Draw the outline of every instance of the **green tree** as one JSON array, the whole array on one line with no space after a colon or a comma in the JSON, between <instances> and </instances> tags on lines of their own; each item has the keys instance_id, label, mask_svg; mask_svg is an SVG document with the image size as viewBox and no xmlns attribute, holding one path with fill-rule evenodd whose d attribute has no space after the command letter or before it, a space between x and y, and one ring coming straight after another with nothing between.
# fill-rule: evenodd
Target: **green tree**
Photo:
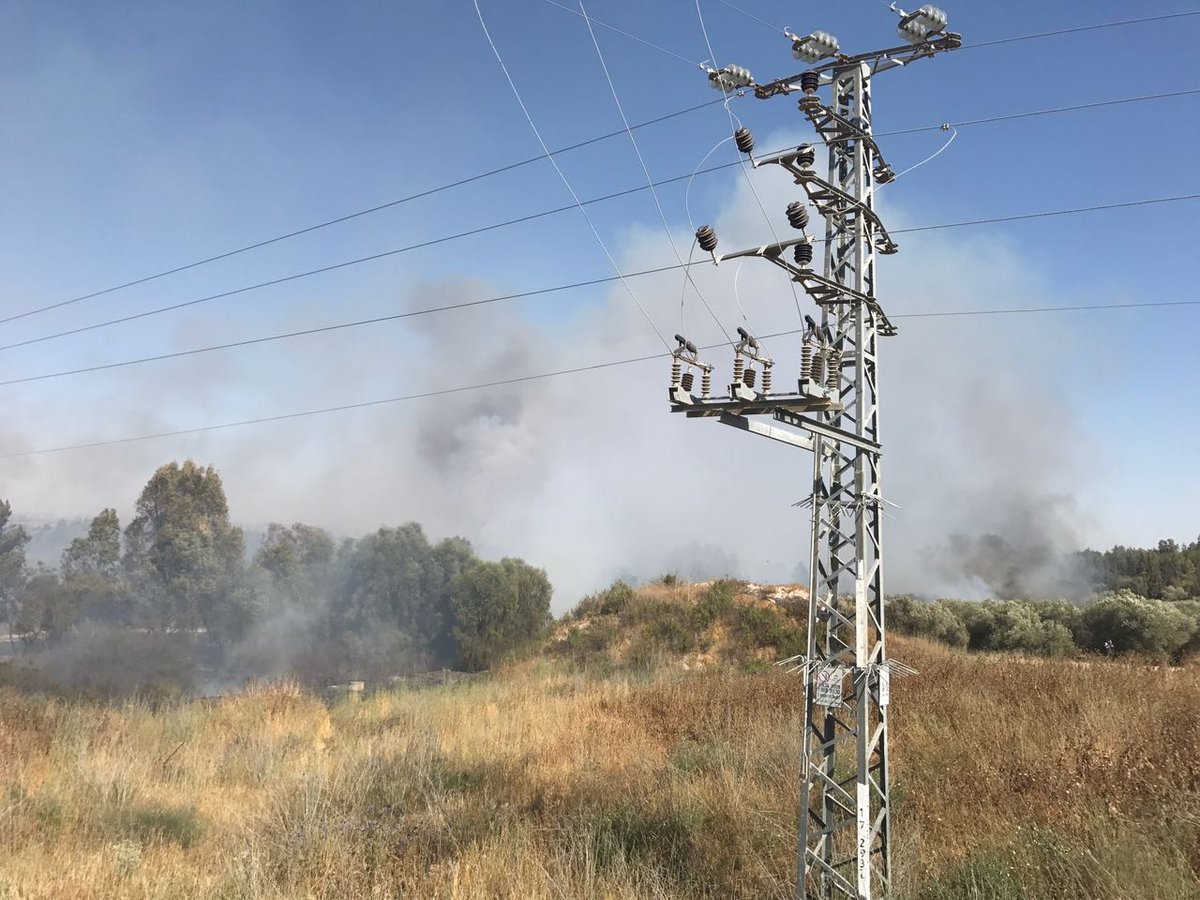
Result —
<instances>
[{"instance_id":1,"label":"green tree","mask_svg":"<svg viewBox=\"0 0 1200 900\"><path fill-rule=\"evenodd\" d=\"M927 637L964 649L970 640L966 626L954 608L945 601L925 602L910 595L894 595L887 598L886 614L888 625L900 633Z\"/></svg>"},{"instance_id":2,"label":"green tree","mask_svg":"<svg viewBox=\"0 0 1200 900\"><path fill-rule=\"evenodd\" d=\"M455 538L431 546L417 522L398 527L382 528L347 548L342 554L339 579L327 618L328 639L340 643L347 675L391 674L407 670L423 670L453 663L451 588L456 576L476 559L467 541Z\"/></svg>"},{"instance_id":3,"label":"green tree","mask_svg":"<svg viewBox=\"0 0 1200 900\"><path fill-rule=\"evenodd\" d=\"M270 523L264 543L255 555L254 563L269 575L276 593L275 604L286 604L289 608L310 611L322 604L329 591L337 553L333 538L323 529L298 523L289 527L278 523Z\"/></svg>"},{"instance_id":4,"label":"green tree","mask_svg":"<svg viewBox=\"0 0 1200 900\"><path fill-rule=\"evenodd\" d=\"M515 558L506 558L498 562L477 562L458 577L454 583L453 601L455 620L453 632L458 649L459 664L470 670L487 669L515 650L536 638L550 621L551 586L545 572Z\"/></svg>"},{"instance_id":5,"label":"green tree","mask_svg":"<svg viewBox=\"0 0 1200 900\"><path fill-rule=\"evenodd\" d=\"M75 539L62 553L61 562L62 573L67 576L85 573L93 573L116 577L120 570L121 537L119 520L115 510L107 507L91 521L87 536Z\"/></svg>"},{"instance_id":6,"label":"green tree","mask_svg":"<svg viewBox=\"0 0 1200 900\"><path fill-rule=\"evenodd\" d=\"M1197 632L1199 624L1182 604L1154 600L1138 596L1126 590L1101 597L1084 609L1082 615L1091 650L1103 651L1110 640L1117 653L1134 652L1161 659L1175 658L1187 646Z\"/></svg>"},{"instance_id":7,"label":"green tree","mask_svg":"<svg viewBox=\"0 0 1200 900\"><path fill-rule=\"evenodd\" d=\"M124 561L136 598L138 624L156 630L191 630L204 627L214 639L232 639L242 633L253 616L253 603L246 590L244 575L244 542L241 530L231 525L226 498L219 475L213 467L201 467L189 459L182 464L172 462L157 469L136 501L135 516L125 531L126 547Z\"/></svg>"},{"instance_id":8,"label":"green tree","mask_svg":"<svg viewBox=\"0 0 1200 900\"><path fill-rule=\"evenodd\" d=\"M1074 650L1071 630L1060 621L1042 618L1035 604L1023 601L999 601L986 604L992 608L993 628L988 649L1051 656L1069 656Z\"/></svg>"},{"instance_id":9,"label":"green tree","mask_svg":"<svg viewBox=\"0 0 1200 900\"><path fill-rule=\"evenodd\" d=\"M43 641L54 642L61 640L74 630L79 620L80 608L74 596L63 588L56 573L40 564L22 586L16 612L16 628L21 634L22 640L28 647Z\"/></svg>"},{"instance_id":10,"label":"green tree","mask_svg":"<svg viewBox=\"0 0 1200 900\"><path fill-rule=\"evenodd\" d=\"M121 529L116 511L110 508L102 510L91 522L87 536L75 539L63 552L61 558L62 590L71 596L71 602L82 618L128 625L130 614L128 591L125 586L121 564Z\"/></svg>"},{"instance_id":11,"label":"green tree","mask_svg":"<svg viewBox=\"0 0 1200 900\"><path fill-rule=\"evenodd\" d=\"M10 643L13 639L14 620L17 614L20 595L25 579L25 546L29 541L29 536L21 526L11 524L11 505L6 501L0 501L0 600L8 626Z\"/></svg>"}]
</instances>

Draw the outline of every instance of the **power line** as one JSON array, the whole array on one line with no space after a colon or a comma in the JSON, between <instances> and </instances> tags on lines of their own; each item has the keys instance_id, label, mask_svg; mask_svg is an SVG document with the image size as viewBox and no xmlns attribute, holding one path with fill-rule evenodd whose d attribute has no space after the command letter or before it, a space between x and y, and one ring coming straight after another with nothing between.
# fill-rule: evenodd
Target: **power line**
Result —
<instances>
[{"instance_id":1,"label":"power line","mask_svg":"<svg viewBox=\"0 0 1200 900\"><path fill-rule=\"evenodd\" d=\"M779 243L779 237L749 171L749 164L740 152L735 150L735 157L738 162L739 168L771 233L775 243ZM695 0L695 9L702 34L714 67L719 66L701 8L700 0ZM731 96L719 78L715 83L720 88L725 98L724 107L728 117L731 133L736 134L741 127L741 121L734 113L730 105ZM793 282L790 286L798 317L802 317L799 295L796 287ZM741 305L735 290L735 300ZM737 284L737 279L735 274L735 289ZM685 208L687 200L685 192Z\"/></svg>"},{"instance_id":2,"label":"power line","mask_svg":"<svg viewBox=\"0 0 1200 900\"><path fill-rule=\"evenodd\" d=\"M1 460L120 445L172 437L183 436L355 410L505 386L670 358L668 353L652 354L480 383L335 406L155 433L1 454ZM923 318L1088 311L1189 306L1200 305L1200 300L1154 301L1141 303L1096 304L1055 307L1034 307L999 309L947 311L899 314L890 318ZM806 329L792 329L759 336L767 340L799 334ZM718 349L727 345L720 343L699 348L704 351Z\"/></svg>"},{"instance_id":3,"label":"power line","mask_svg":"<svg viewBox=\"0 0 1200 900\"><path fill-rule=\"evenodd\" d=\"M314 276L415 250L556 214L578 208L571 204L403 247L261 282L75 328L1 345L0 351L15 349L129 322ZM1145 199L1120 203L1014 215L894 230L895 234L911 232L943 229L1059 216L1101 210L1122 208L1195 199L1200 195L1190 194L1170 197ZM696 174L706 174L740 165L739 160L652 183L656 187L692 178ZM650 189L646 184L625 190L579 202L581 207Z\"/></svg>"},{"instance_id":4,"label":"power line","mask_svg":"<svg viewBox=\"0 0 1200 900\"><path fill-rule=\"evenodd\" d=\"M354 328L387 323L425 315L463 309L611 283L619 280L619 276L612 275L566 284L444 305L277 334L234 341L197 348L37 375L15 378L0 382L0 387L108 370L278 341ZM624 274L625 278L629 279L678 270L680 265L669 265ZM700 260L691 265L707 264L708 260Z\"/></svg>"},{"instance_id":5,"label":"power line","mask_svg":"<svg viewBox=\"0 0 1200 900\"><path fill-rule=\"evenodd\" d=\"M663 53L683 62L694 68L704 68L700 64L666 48L662 47L636 35L577 11L555 0L543 0L547 3L573 15L579 16L592 23Z\"/></svg>"},{"instance_id":6,"label":"power line","mask_svg":"<svg viewBox=\"0 0 1200 900\"><path fill-rule=\"evenodd\" d=\"M478 0L473 0L478 19L485 36L525 119L562 183L585 220L596 241L625 290L649 326L669 353L671 346L621 272L620 268L604 242L597 228L567 177L546 144L513 79L487 26Z\"/></svg>"},{"instance_id":7,"label":"power line","mask_svg":"<svg viewBox=\"0 0 1200 900\"><path fill-rule=\"evenodd\" d=\"M567 291L632 279L710 264L707 259L681 264L670 264L648 269L458 303L247 339L138 358L16 378L0 381L0 387L103 371L219 351L401 320L414 317ZM1200 193L1166 198L1156 198L1061 210L1044 211L983 219L895 229L892 234L911 233L1055 217L1073 214L1200 199ZM1066 307L1013 309L897 314L891 318L906 318L1055 311ZM1200 301L1172 301L1160 303L1132 304L1146 306L1167 305L1191 305ZM1092 307L1071 307L1075 309L1124 308L1120 306L1096 306ZM824 244L824 238L813 241Z\"/></svg>"},{"instance_id":8,"label":"power line","mask_svg":"<svg viewBox=\"0 0 1200 900\"><path fill-rule=\"evenodd\" d=\"M1082 104L1066 105L1016 113L995 115L983 118L959 121L951 124L957 128L1037 117L1141 102L1200 94L1199 88L1088 102ZM943 124L939 124L899 129L876 133L875 137L905 135L944 129Z\"/></svg>"},{"instance_id":9,"label":"power line","mask_svg":"<svg viewBox=\"0 0 1200 900\"><path fill-rule=\"evenodd\" d=\"M779 33L781 32L786 33L783 29L779 28L768 21L745 9L738 6L727 0L719 0L722 4L751 19L765 26L774 32Z\"/></svg>"},{"instance_id":10,"label":"power line","mask_svg":"<svg viewBox=\"0 0 1200 900\"><path fill-rule=\"evenodd\" d=\"M892 319L907 318L927 318L960 317L1086 311L1094 311L1187 306L1200 305L1200 300L1177 300L1173 301L1155 301L1106 304L1086 304L1063 306L1037 307L1024 307L924 312L889 315Z\"/></svg>"},{"instance_id":11,"label":"power line","mask_svg":"<svg viewBox=\"0 0 1200 900\"><path fill-rule=\"evenodd\" d=\"M549 154L541 154L321 222L125 282L6 317L0 318L0 325L151 282L365 216L535 163L547 158ZM1004 44L1040 38L1200 15L1200 10L1173 14L1139 18L992 40L964 45L963 49ZM728 100L723 97L660 116L632 126L638 129L692 113ZM555 156L620 136L626 132L622 129L604 134L552 151ZM877 133L875 137L929 130L940 126ZM620 33L666 52L672 52L625 32ZM1137 101L1140 97L1126 100L1100 102L1097 106ZM1152 96L1144 99L1181 95L1194 92L1179 92ZM1011 116L1018 119L1028 115L1049 114L1049 111ZM1064 107L1062 111L1089 108L1086 104L1078 107ZM981 124L985 121L999 121L1005 117L968 123Z\"/></svg>"},{"instance_id":12,"label":"power line","mask_svg":"<svg viewBox=\"0 0 1200 900\"><path fill-rule=\"evenodd\" d=\"M888 183L892 184L902 177L932 161L943 153L954 141L958 134L957 129L947 123L940 129L951 132L949 139L937 150L926 158L894 175Z\"/></svg>"},{"instance_id":13,"label":"power line","mask_svg":"<svg viewBox=\"0 0 1200 900\"><path fill-rule=\"evenodd\" d=\"M370 207L227 251L159 272L0 319L0 325L130 288L317 231L507 172L547 159L550 154L543 153L512 163L459 179ZM634 131L722 103L723 99L714 99L630 126ZM624 135L625 129L620 129L551 151L552 155L559 155Z\"/></svg>"},{"instance_id":14,"label":"power line","mask_svg":"<svg viewBox=\"0 0 1200 900\"><path fill-rule=\"evenodd\" d=\"M447 235L398 248L292 274L189 300L16 342L0 346L0 351L9 350L83 333L154 316L337 270L351 267L420 249L496 230L577 209L576 204L566 205ZM583 201L580 205L586 206L648 190L646 184ZM683 175L656 182L655 187L687 179L691 175ZM733 166L729 164L704 170L701 174Z\"/></svg>"},{"instance_id":15,"label":"power line","mask_svg":"<svg viewBox=\"0 0 1200 900\"><path fill-rule=\"evenodd\" d=\"M1200 15L1200 9L1178 13L1157 15L1075 27L1044 32L1035 33L972 43L964 43L960 49L971 49L1037 39L1147 23L1164 21L1197 16Z\"/></svg>"},{"instance_id":16,"label":"power line","mask_svg":"<svg viewBox=\"0 0 1200 900\"><path fill-rule=\"evenodd\" d=\"M227 429L341 412L504 386L597 370L668 357L667 352L651 355L498 380L484 383L436 390L362 402L242 420L192 428L78 444L32 450L0 455L0 460L132 443L163 438L203 433Z\"/></svg>"},{"instance_id":17,"label":"power line","mask_svg":"<svg viewBox=\"0 0 1200 900\"><path fill-rule=\"evenodd\" d=\"M0 346L0 352L40 343L142 319L358 265L535 220L575 209L573 203L526 215L381 252L188 300ZM1100 101L1077 105L1000 115L952 124L955 128L1093 108L1200 94L1200 88ZM743 165L740 158L735 162L715 165L651 183L654 188ZM651 189L651 185L641 185L582 201L582 205L586 206L630 195ZM940 130L941 124L878 133L876 137ZM625 134L623 129L614 134Z\"/></svg>"},{"instance_id":18,"label":"power line","mask_svg":"<svg viewBox=\"0 0 1200 900\"><path fill-rule=\"evenodd\" d=\"M582 1L579 0L580 10L619 115L626 128L627 133L636 157L642 170L669 245L686 278L696 292L702 303L730 344L735 343L700 288L691 277L690 268L683 263L683 258L674 240L670 226L654 185L652 177L633 132L628 126L628 121L602 51L592 26L593 21L587 13Z\"/></svg>"},{"instance_id":19,"label":"power line","mask_svg":"<svg viewBox=\"0 0 1200 900\"><path fill-rule=\"evenodd\" d=\"M1174 202L1187 201L1200 199L1199 193L1159 198L1154 198L1074 208L1009 215L926 226L917 226L893 230L891 234L913 233L989 224L997 224L1101 211L1130 208Z\"/></svg>"}]
</instances>

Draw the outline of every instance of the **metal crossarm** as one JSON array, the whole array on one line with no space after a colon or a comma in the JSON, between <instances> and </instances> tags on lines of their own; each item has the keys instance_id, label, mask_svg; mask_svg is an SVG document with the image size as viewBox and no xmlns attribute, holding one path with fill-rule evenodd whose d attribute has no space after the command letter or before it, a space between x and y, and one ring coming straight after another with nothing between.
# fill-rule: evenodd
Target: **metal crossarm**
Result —
<instances>
[{"instance_id":1,"label":"metal crossarm","mask_svg":"<svg viewBox=\"0 0 1200 900\"><path fill-rule=\"evenodd\" d=\"M807 652L780 663L803 678L805 693L796 900L868 900L889 895L892 883L889 784L888 707L892 675L914 674L912 668L888 660L884 606L878 340L897 333L876 297L876 256L899 250L875 210L875 189L895 178L872 135L872 76L962 45L960 36L945 31L946 14L929 4L908 14L892 5L908 45L851 56L840 53L837 39L824 32L789 36L796 56L816 65L802 74L753 87L760 99L802 91L799 107L827 148L827 171L817 174L815 150L808 145L755 160L753 135L740 126L732 137L756 167L779 165L791 174L825 224L822 271L816 272L808 209L800 200L787 206L787 219L803 236L718 255L718 239L710 225L696 230L697 243L716 262L759 257L783 269L814 303L820 320L805 315L798 392L774 393L769 386L775 362L743 328L735 349L734 376L727 396L711 396L704 378L698 396L684 367L700 367L694 346L680 336L672 371L671 410L693 418L714 418L727 426L812 452L812 492L799 505L811 508ZM817 94L827 86L833 98L827 105ZM755 416L770 416L775 424L754 421Z\"/></svg>"}]
</instances>

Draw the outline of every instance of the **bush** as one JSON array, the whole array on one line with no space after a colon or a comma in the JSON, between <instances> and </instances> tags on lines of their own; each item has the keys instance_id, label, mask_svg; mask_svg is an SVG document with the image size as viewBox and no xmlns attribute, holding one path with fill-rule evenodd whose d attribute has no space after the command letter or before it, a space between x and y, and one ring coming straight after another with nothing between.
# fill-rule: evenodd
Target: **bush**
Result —
<instances>
[{"instance_id":1,"label":"bush","mask_svg":"<svg viewBox=\"0 0 1200 900\"><path fill-rule=\"evenodd\" d=\"M725 618L735 606L735 594L732 582L722 580L713 583L701 597L693 610L693 615L697 628L703 630L709 627L719 619Z\"/></svg>"},{"instance_id":2,"label":"bush","mask_svg":"<svg viewBox=\"0 0 1200 900\"><path fill-rule=\"evenodd\" d=\"M732 627L738 644L745 651L764 649L774 650L776 656L787 657L804 653L807 645L807 634L805 629L794 624L776 609L756 606L738 606Z\"/></svg>"},{"instance_id":3,"label":"bush","mask_svg":"<svg viewBox=\"0 0 1200 900\"><path fill-rule=\"evenodd\" d=\"M1082 616L1090 649L1103 652L1109 640L1117 653L1138 653L1158 659L1177 659L1197 633L1199 624L1195 613L1189 615L1188 605L1148 599L1126 591L1104 595L1083 610Z\"/></svg>"},{"instance_id":4,"label":"bush","mask_svg":"<svg viewBox=\"0 0 1200 900\"><path fill-rule=\"evenodd\" d=\"M615 623L594 621L585 628L574 626L569 627L561 648L580 661L593 654L606 651L612 644L616 637L617 631Z\"/></svg>"},{"instance_id":5,"label":"bush","mask_svg":"<svg viewBox=\"0 0 1200 900\"><path fill-rule=\"evenodd\" d=\"M1064 656L1073 653L1074 644L1070 630L1060 622L1043 620L1033 604L1017 601L986 603L991 607L993 627L990 637L990 644L985 649L1027 653L1045 656Z\"/></svg>"},{"instance_id":6,"label":"bush","mask_svg":"<svg viewBox=\"0 0 1200 900\"><path fill-rule=\"evenodd\" d=\"M886 614L888 625L900 633L931 638L959 648L967 648L970 636L962 617L955 608L940 600L934 603L924 602L910 595L900 595L886 598Z\"/></svg>"},{"instance_id":7,"label":"bush","mask_svg":"<svg viewBox=\"0 0 1200 900\"><path fill-rule=\"evenodd\" d=\"M95 627L77 633L68 640L54 646L32 659L27 671L34 683L47 690L98 697L124 697L136 695L165 698L184 693L192 688L197 673L194 638L190 635L132 631Z\"/></svg>"},{"instance_id":8,"label":"bush","mask_svg":"<svg viewBox=\"0 0 1200 900\"><path fill-rule=\"evenodd\" d=\"M455 622L453 630L459 664L471 671L487 669L518 649L529 644L540 635L550 620L550 601L552 590L545 572L515 558L506 558L498 562L476 562L455 579L451 596Z\"/></svg>"},{"instance_id":9,"label":"bush","mask_svg":"<svg viewBox=\"0 0 1200 900\"><path fill-rule=\"evenodd\" d=\"M645 600L627 608L628 621L643 625L637 644L643 649L678 654L690 652L697 647L697 634L691 608L678 602Z\"/></svg>"},{"instance_id":10,"label":"bush","mask_svg":"<svg viewBox=\"0 0 1200 900\"><path fill-rule=\"evenodd\" d=\"M569 615L572 619L596 615L616 615L624 612L636 596L632 587L625 582L620 580L615 582L606 590L584 597Z\"/></svg>"}]
</instances>

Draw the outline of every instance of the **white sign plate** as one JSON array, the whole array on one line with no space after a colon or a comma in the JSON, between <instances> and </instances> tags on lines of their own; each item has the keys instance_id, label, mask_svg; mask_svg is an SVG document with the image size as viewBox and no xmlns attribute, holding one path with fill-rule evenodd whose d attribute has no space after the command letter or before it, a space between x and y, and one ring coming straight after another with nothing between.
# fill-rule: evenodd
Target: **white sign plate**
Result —
<instances>
[{"instance_id":1,"label":"white sign plate","mask_svg":"<svg viewBox=\"0 0 1200 900\"><path fill-rule=\"evenodd\" d=\"M884 664L879 671L878 695L880 707L885 707L889 704L890 696L890 668Z\"/></svg>"},{"instance_id":2,"label":"white sign plate","mask_svg":"<svg viewBox=\"0 0 1200 900\"><path fill-rule=\"evenodd\" d=\"M831 666L820 670L816 673L815 684L815 704L831 708L838 708L842 707L843 685L846 669L841 666Z\"/></svg>"}]
</instances>

